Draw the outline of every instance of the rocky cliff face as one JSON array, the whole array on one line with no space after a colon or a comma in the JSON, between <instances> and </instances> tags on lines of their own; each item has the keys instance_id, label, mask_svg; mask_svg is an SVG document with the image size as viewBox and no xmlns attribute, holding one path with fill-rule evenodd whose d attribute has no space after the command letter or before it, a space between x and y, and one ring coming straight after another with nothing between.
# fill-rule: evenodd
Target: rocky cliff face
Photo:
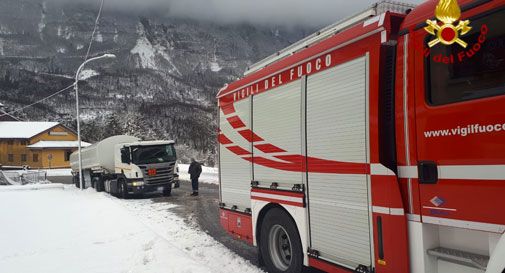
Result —
<instances>
[{"instance_id":1,"label":"rocky cliff face","mask_svg":"<svg viewBox=\"0 0 505 273\"><path fill-rule=\"evenodd\" d=\"M148 139L173 139L177 141L181 157L197 156L212 165L216 150L216 107L215 94L224 84L239 78L248 65L284 47L308 34L312 30L308 29L257 26L246 24L223 24L179 18L170 18L153 12L115 11L105 10L95 37L91 54L114 53L119 57L113 61L108 60L90 64L84 72L79 86L85 140L93 142L114 134L125 133ZM73 75L85 56L97 9L95 5L78 3L66 4L37 0L0 0L0 101L12 110L35 101L71 84ZM75 96L70 90L17 114L22 118L29 120L56 120L75 128Z\"/></svg>"}]
</instances>

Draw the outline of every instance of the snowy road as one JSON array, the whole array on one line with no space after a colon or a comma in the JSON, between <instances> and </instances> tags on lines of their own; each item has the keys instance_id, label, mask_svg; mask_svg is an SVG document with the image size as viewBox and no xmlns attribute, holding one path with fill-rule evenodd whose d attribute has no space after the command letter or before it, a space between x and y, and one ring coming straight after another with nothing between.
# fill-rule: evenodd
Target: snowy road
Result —
<instances>
[{"instance_id":1,"label":"snowy road","mask_svg":"<svg viewBox=\"0 0 505 273\"><path fill-rule=\"evenodd\" d=\"M109 273L138 272L262 272L257 267L228 249L194 225L176 214L177 205L163 202L154 202L150 199L130 200L122 201L103 193L97 193L91 189L81 192L72 186L67 186L63 189L51 189L4 191L0 188L0 206L4 208L0 222L0 272L14 273L67 272L105 272Z\"/></svg>"}]
</instances>

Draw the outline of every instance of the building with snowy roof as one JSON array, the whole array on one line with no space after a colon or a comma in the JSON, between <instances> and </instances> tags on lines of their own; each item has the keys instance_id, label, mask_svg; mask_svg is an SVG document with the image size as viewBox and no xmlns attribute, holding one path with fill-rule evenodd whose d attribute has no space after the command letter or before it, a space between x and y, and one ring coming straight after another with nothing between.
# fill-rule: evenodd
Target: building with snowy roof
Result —
<instances>
[{"instance_id":1,"label":"building with snowy roof","mask_svg":"<svg viewBox=\"0 0 505 273\"><path fill-rule=\"evenodd\" d=\"M0 121L0 165L7 166L28 166L32 168L68 168L70 154L78 148L77 133L57 122L34 122L12 121ZM86 142L82 142L83 147L91 145Z\"/></svg>"}]
</instances>

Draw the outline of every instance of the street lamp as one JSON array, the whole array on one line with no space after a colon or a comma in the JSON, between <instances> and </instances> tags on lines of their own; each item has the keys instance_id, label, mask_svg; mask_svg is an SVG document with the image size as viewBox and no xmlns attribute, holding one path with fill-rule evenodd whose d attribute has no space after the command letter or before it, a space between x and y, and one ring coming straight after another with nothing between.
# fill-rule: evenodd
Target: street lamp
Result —
<instances>
[{"instance_id":1,"label":"street lamp","mask_svg":"<svg viewBox=\"0 0 505 273\"><path fill-rule=\"evenodd\" d=\"M78 145L78 150L79 172L79 182L80 188L82 191L83 187L83 176L82 169L81 146L81 134L80 130L79 111L79 104L78 83L80 74L85 65L93 61L94 61L107 58L115 58L117 57L113 54L104 54L104 55L91 58L83 62L79 67L76 73L74 86L76 98L76 115L77 123Z\"/></svg>"}]
</instances>

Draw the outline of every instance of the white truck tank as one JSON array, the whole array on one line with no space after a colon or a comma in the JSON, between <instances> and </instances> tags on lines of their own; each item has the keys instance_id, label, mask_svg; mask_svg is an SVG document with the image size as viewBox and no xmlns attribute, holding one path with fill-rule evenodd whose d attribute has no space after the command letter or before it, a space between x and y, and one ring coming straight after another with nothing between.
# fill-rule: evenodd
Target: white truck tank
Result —
<instances>
[{"instance_id":1,"label":"white truck tank","mask_svg":"<svg viewBox=\"0 0 505 273\"><path fill-rule=\"evenodd\" d=\"M126 143L138 142L140 139L136 137L124 135L120 135L116 136L113 136L103 140L88 147L82 149L82 169L104 169L110 172L114 172L115 168L114 149L115 145L119 144ZM78 150L70 155L70 163L71 167L74 172L78 172L79 168L78 155Z\"/></svg>"}]
</instances>

